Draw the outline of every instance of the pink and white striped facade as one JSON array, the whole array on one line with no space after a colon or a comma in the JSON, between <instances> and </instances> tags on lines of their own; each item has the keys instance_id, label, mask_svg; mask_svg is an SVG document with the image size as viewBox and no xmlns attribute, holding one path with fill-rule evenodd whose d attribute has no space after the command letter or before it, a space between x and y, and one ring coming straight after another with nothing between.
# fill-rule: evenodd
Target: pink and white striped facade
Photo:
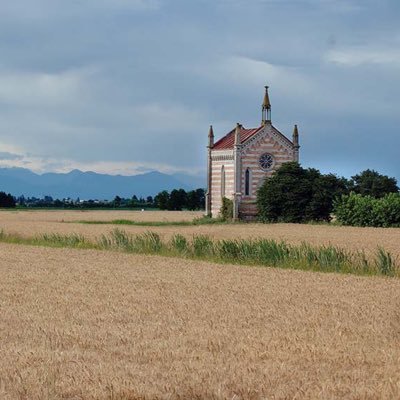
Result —
<instances>
[{"instance_id":1,"label":"pink and white striped facade","mask_svg":"<svg viewBox=\"0 0 400 400\"><path fill-rule=\"evenodd\" d=\"M257 191L266 178L270 177L284 162L299 161L298 131L296 125L293 135L293 142L275 128L269 120L264 120L259 128L253 129L246 129L240 125L214 144L212 127L210 128L208 152L208 187L206 205L206 213L213 217L219 217L223 196L234 201L234 213L233 218L248 219L254 219L257 215L257 208L256 203ZM263 155L270 155L269 159L272 160L272 164L267 168L261 166L260 159Z\"/></svg>"}]
</instances>

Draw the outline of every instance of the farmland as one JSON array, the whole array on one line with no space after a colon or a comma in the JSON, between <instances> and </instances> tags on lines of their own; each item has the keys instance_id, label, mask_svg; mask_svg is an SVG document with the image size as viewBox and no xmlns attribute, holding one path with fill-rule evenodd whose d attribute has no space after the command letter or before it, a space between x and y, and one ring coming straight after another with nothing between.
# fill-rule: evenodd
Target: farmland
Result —
<instances>
[{"instance_id":1,"label":"farmland","mask_svg":"<svg viewBox=\"0 0 400 400\"><path fill-rule=\"evenodd\" d=\"M314 245L323 245L330 244L355 251L375 252L379 245L396 256L400 256L400 228L363 228L320 225L278 224L269 225L253 223L255 224L211 225L181 226L134 226L126 225L122 226L123 230L132 234L138 234L151 230L168 239L178 232L189 238L195 235L207 235L216 239L255 238L269 238L277 240L284 240L290 243L298 244L305 242ZM0 228L9 233L16 233L27 236L31 236L36 234L55 233L65 234L78 233L90 238L96 238L109 233L117 226L110 223L115 220L124 220L156 222L168 222L191 221L202 216L202 212L116 211L0 211ZM110 224L93 225L78 223L78 221L104 222L109 220Z\"/></svg>"},{"instance_id":2,"label":"farmland","mask_svg":"<svg viewBox=\"0 0 400 400\"><path fill-rule=\"evenodd\" d=\"M400 282L398 278L371 277L231 265L179 258L129 254L113 251L42 247L0 243L0 333L2 340L0 364L0 399L152 399L156 398L275 399L300 398L392 399L400 397ZM261 237L283 239L291 243L331 244L368 252L380 245L395 255L399 256L400 229L379 229L353 228L319 225L283 225L240 224L236 225L162 226L123 226L124 231L135 234L149 230L157 232L166 239L177 233L190 237L196 234L206 234L215 239ZM91 239L113 230L116 226L83 224L76 221L109 221L121 219L148 221L189 221L200 216L196 213L121 212L1 211L0 229L29 237L40 233L81 234Z\"/></svg>"},{"instance_id":3,"label":"farmland","mask_svg":"<svg viewBox=\"0 0 400 400\"><path fill-rule=\"evenodd\" d=\"M132 234L139 234L150 230L158 233L163 237L169 238L177 233L190 237L203 234L219 239L248 238L269 238L277 240L284 240L290 243L298 244L305 242L314 245L323 245L330 244L355 251L374 252L379 245L395 255L400 256L400 228L363 228L320 225L278 224L269 225L253 223L255 224L219 225L172 226L121 226L125 231ZM116 227L110 223L115 220L124 220L158 222L168 222L191 221L195 218L200 218L203 214L199 212L127 211L0 211L0 228L9 233L16 233L29 236L46 233L56 233L65 234L78 233L90 238L95 238L112 231ZM93 225L79 223L76 221L109 221L110 224Z\"/></svg>"}]
</instances>

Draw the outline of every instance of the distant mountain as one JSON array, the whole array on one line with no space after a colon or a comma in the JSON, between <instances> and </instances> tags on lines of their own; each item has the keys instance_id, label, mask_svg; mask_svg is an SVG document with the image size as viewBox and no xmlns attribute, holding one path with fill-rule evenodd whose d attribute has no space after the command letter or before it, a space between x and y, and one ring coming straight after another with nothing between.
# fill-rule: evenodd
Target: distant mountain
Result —
<instances>
[{"instance_id":1,"label":"distant mountain","mask_svg":"<svg viewBox=\"0 0 400 400\"><path fill-rule=\"evenodd\" d=\"M206 186L206 176L199 176L187 175L183 173L176 173L172 175L174 178L190 187L195 188L205 188Z\"/></svg>"},{"instance_id":2,"label":"distant mountain","mask_svg":"<svg viewBox=\"0 0 400 400\"><path fill-rule=\"evenodd\" d=\"M46 195L61 199L67 197L85 199L112 199L117 195L122 197L129 198L135 195L139 197L153 196L163 190L182 189L189 190L205 186L198 183L202 182L198 178L191 181L190 177L183 174L178 176L167 175L156 171L139 175L129 176L100 174L93 172L83 172L79 170L74 170L68 173L47 173L39 175L27 169L21 168L0 168L0 190L18 196L22 195L32 197L42 197Z\"/></svg>"}]
</instances>

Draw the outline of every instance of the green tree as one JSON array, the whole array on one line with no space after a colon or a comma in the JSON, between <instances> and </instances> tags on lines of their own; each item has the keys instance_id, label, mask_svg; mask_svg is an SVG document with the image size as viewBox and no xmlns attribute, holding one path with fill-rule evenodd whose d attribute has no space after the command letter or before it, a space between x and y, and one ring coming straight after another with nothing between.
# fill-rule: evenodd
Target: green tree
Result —
<instances>
[{"instance_id":1,"label":"green tree","mask_svg":"<svg viewBox=\"0 0 400 400\"><path fill-rule=\"evenodd\" d=\"M119 208L121 205L121 201L122 201L121 197L117 195L117 197L116 195L113 201L113 205L115 208Z\"/></svg>"},{"instance_id":2,"label":"green tree","mask_svg":"<svg viewBox=\"0 0 400 400\"><path fill-rule=\"evenodd\" d=\"M169 202L170 196L168 192L164 190L156 195L154 199L154 202L156 206L157 207L161 210L165 210L168 209Z\"/></svg>"},{"instance_id":3,"label":"green tree","mask_svg":"<svg viewBox=\"0 0 400 400\"><path fill-rule=\"evenodd\" d=\"M353 191L362 195L368 195L377 198L385 197L384 196L389 193L398 193L399 189L397 185L397 181L395 178L380 174L376 171L367 169L359 174L352 177L352 189Z\"/></svg>"},{"instance_id":4,"label":"green tree","mask_svg":"<svg viewBox=\"0 0 400 400\"><path fill-rule=\"evenodd\" d=\"M188 192L187 195L187 202L186 207L190 210L199 210L204 209L205 205L205 193L204 189L198 188L200 189L193 190Z\"/></svg>"},{"instance_id":5,"label":"green tree","mask_svg":"<svg viewBox=\"0 0 400 400\"><path fill-rule=\"evenodd\" d=\"M271 178L267 179L258 191L257 202L260 219L269 222L303 222L315 220L330 220L334 199L342 194L348 193L348 184L347 180L343 178L339 178L332 174L324 175L315 169L305 169L295 162L290 162L284 164L275 172Z\"/></svg>"},{"instance_id":6,"label":"green tree","mask_svg":"<svg viewBox=\"0 0 400 400\"><path fill-rule=\"evenodd\" d=\"M301 222L305 220L305 210L311 199L312 195L312 188L307 178L307 172L296 162L284 163L275 173L271 178L267 179L258 191L257 202L260 218L265 221L272 222L280 221L285 222Z\"/></svg>"},{"instance_id":7,"label":"green tree","mask_svg":"<svg viewBox=\"0 0 400 400\"><path fill-rule=\"evenodd\" d=\"M333 174L322 175L317 169L307 169L307 176L312 188L312 193L311 198L305 210L305 220L310 221L314 221L323 220L328 221L331 219L331 215L333 208L333 203L335 199L349 192L349 182L344 178L339 178Z\"/></svg>"},{"instance_id":8,"label":"green tree","mask_svg":"<svg viewBox=\"0 0 400 400\"><path fill-rule=\"evenodd\" d=\"M14 208L16 207L16 203L14 198L11 194L7 194L4 192L0 192L0 207L9 208Z\"/></svg>"},{"instance_id":9,"label":"green tree","mask_svg":"<svg viewBox=\"0 0 400 400\"><path fill-rule=\"evenodd\" d=\"M169 195L168 209L171 210L181 211L187 202L187 194L185 190L183 189L174 189L173 191L172 189L170 196Z\"/></svg>"}]
</instances>

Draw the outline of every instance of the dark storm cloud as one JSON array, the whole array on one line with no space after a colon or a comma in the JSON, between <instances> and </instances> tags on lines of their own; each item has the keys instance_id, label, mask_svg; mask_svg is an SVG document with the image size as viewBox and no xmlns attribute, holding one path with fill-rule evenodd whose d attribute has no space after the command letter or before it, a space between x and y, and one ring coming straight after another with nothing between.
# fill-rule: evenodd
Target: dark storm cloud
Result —
<instances>
[{"instance_id":1,"label":"dark storm cloud","mask_svg":"<svg viewBox=\"0 0 400 400\"><path fill-rule=\"evenodd\" d=\"M259 109L264 84L270 84L274 124L290 135L294 122L300 125L303 164L347 175L353 174L364 168L374 168L400 178L397 150L400 146L398 131L400 49L399 6L396 1L382 0L377 8L375 1L306 0L286 1L258 0L201 0L194 2L179 0L102 0L70 1L40 0L35 2L16 0L7 3L0 17L0 52L0 151L12 147L31 154L31 165L43 169L54 168L54 160L66 166L101 165L109 167L135 164L134 171L156 167L198 171L204 168L206 134L210 122L214 124L217 135L221 135L238 121L248 125L258 125L260 116Z\"/></svg>"}]
</instances>

